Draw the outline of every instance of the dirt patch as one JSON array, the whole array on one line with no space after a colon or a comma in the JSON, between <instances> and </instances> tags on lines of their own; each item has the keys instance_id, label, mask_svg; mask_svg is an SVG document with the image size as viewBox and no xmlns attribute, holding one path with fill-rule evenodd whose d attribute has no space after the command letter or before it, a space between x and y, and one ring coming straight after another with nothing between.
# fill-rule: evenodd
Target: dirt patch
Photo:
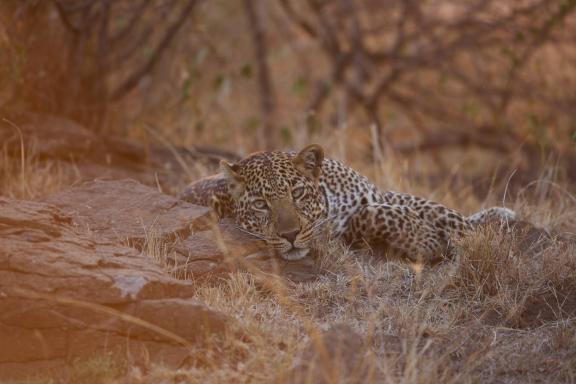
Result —
<instances>
[{"instance_id":1,"label":"dirt patch","mask_svg":"<svg viewBox=\"0 0 576 384\"><path fill-rule=\"evenodd\" d=\"M562 287L564 288L555 289L540 295L533 295L526 300L524 308L519 318L521 328L534 328L549 322L558 321L576 316L576 287Z\"/></svg>"}]
</instances>

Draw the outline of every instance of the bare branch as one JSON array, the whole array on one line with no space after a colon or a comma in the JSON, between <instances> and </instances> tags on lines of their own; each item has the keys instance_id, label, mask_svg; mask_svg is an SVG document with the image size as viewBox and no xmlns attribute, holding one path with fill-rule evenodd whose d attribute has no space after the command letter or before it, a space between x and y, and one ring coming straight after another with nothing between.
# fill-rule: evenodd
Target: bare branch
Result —
<instances>
[{"instance_id":1,"label":"bare branch","mask_svg":"<svg viewBox=\"0 0 576 384\"><path fill-rule=\"evenodd\" d=\"M254 47L254 55L257 66L258 80L258 84L260 92L260 103L263 120L263 126L264 131L259 136L263 142L261 143L263 148L272 149L276 144L276 134L273 122L274 106L274 100L275 98L269 68L267 61L268 54L266 41L262 24L253 0L244 0L243 2L249 23Z\"/></svg>"},{"instance_id":2,"label":"bare branch","mask_svg":"<svg viewBox=\"0 0 576 384\"><path fill-rule=\"evenodd\" d=\"M137 85L141 78L151 71L157 63L163 53L168 47L170 43L188 18L197 2L196 0L189 0L176 21L170 26L168 28L160 42L152 54L149 60L139 68L132 73L112 94L110 99L114 101L118 100L128 93Z\"/></svg>"},{"instance_id":3,"label":"bare branch","mask_svg":"<svg viewBox=\"0 0 576 384\"><path fill-rule=\"evenodd\" d=\"M294 9L290 0L280 0L279 3L285 13L294 24L295 24L310 37L315 38L317 37L317 33L312 25L302 17L298 15Z\"/></svg>"},{"instance_id":4,"label":"bare branch","mask_svg":"<svg viewBox=\"0 0 576 384\"><path fill-rule=\"evenodd\" d=\"M132 10L132 15L126 26L114 34L111 38L111 44L115 45L121 39L132 33L134 29L141 19L144 14L146 9L148 8L151 3L151 0L142 0L136 9Z\"/></svg>"}]
</instances>

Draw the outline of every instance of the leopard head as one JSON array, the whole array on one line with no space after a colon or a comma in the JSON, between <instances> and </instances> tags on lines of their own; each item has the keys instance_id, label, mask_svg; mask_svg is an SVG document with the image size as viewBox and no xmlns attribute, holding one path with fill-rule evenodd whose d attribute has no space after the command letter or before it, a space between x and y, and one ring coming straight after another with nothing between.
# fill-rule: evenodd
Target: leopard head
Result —
<instances>
[{"instance_id":1,"label":"leopard head","mask_svg":"<svg viewBox=\"0 0 576 384\"><path fill-rule=\"evenodd\" d=\"M274 152L262 152L251 155L235 164L221 162L221 171L227 181L228 193L231 198L231 209L237 225L244 230L265 240L276 252L279 256L287 260L298 260L307 256L327 216L327 207L324 195L319 186L319 180L322 173L323 149L318 145L310 145L298 153Z\"/></svg>"}]
</instances>

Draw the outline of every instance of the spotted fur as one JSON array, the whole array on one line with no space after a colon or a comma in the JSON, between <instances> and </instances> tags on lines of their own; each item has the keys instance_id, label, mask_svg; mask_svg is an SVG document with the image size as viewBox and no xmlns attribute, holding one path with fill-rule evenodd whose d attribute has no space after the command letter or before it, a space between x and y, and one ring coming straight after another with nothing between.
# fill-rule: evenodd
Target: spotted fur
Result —
<instances>
[{"instance_id":1,"label":"spotted fur","mask_svg":"<svg viewBox=\"0 0 576 384\"><path fill-rule=\"evenodd\" d=\"M486 220L515 218L515 213L505 208L495 207L466 217L456 211L426 199L403 193L388 191L381 191L365 177L338 161L324 158L322 147L312 144L299 152L262 152L251 155L235 164L222 163L222 174L199 180L187 187L181 198L193 203L212 206L221 217L232 217L240 228L265 240L285 259L294 260L305 257L311 249L317 248L320 231L327 230L334 237L342 238L348 244L359 247L369 247L378 251L391 250L413 260L434 261L449 253L451 241L465 234L478 224Z\"/></svg>"}]
</instances>

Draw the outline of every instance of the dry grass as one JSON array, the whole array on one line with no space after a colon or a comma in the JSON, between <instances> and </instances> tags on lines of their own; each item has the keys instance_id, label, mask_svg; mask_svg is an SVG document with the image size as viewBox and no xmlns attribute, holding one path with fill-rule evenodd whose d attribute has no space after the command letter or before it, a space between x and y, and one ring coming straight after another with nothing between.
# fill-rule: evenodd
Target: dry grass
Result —
<instances>
[{"instance_id":1,"label":"dry grass","mask_svg":"<svg viewBox=\"0 0 576 384\"><path fill-rule=\"evenodd\" d=\"M198 286L197 299L237 319L248 339L231 335L210 346L204 346L192 355L200 356L193 365L176 371L153 366L144 374L140 369L129 370L118 380L140 383L171 382L212 383L261 382L284 382L306 345L330 325L345 323L353 327L370 347L363 357L363 365L372 369L370 381L389 383L572 382L576 379L576 300L576 265L574 241L552 238L538 248L523 246L522 231L507 234L505 228L486 227L459 242L457 258L432 268L417 269L399 261L384 262L366 254L353 253L332 242L317 260L323 272L316 282L293 284L287 282L280 287L261 281L261 277L248 272L236 272L227 279ZM546 227L552 232L567 225L573 230L574 211L562 221ZM549 204L548 209L565 206L568 202L561 199ZM335 374L334 382L354 382L352 378ZM564 212L552 211L550 215L560 217ZM530 207L526 206L522 210L529 213Z\"/></svg>"},{"instance_id":2,"label":"dry grass","mask_svg":"<svg viewBox=\"0 0 576 384\"><path fill-rule=\"evenodd\" d=\"M19 155L18 157L12 155L14 148L14 144L4 143L0 144L0 196L4 196L16 199L33 199L47 195L73 183L75 177L62 164L52 161L41 161L36 154L34 147L34 143L26 142L20 133L19 128L13 124L14 129L18 130L20 139L18 151Z\"/></svg>"},{"instance_id":3,"label":"dry grass","mask_svg":"<svg viewBox=\"0 0 576 384\"><path fill-rule=\"evenodd\" d=\"M365 365L375 368L374 379L383 382L427 383L472 382L519 382L540 381L571 382L576 376L576 355L573 347L576 336L575 319L563 317L561 308L538 307L545 312L553 312L553 318L544 321L534 318L520 319L534 308L527 305L528 299L562 290L567 294L576 295L576 266L573 259L573 249L559 250L556 242L547 248L532 262L500 245L514 240L488 229L468 239L461 247L467 250L456 260L432 269L425 269L419 276L405 264L398 262L385 263L345 252L335 255L337 259L316 282L290 285L281 294L289 297L278 297L279 293L265 288L249 273L235 273L227 280L200 287L198 299L236 318L249 338L245 340L230 338L206 350L198 351L208 362L175 372L157 368L135 381L150 383L177 377L186 382L274 382L292 368L295 359L315 333L337 323L349 324L362 335L371 347L371 352L365 356Z\"/></svg>"},{"instance_id":4,"label":"dry grass","mask_svg":"<svg viewBox=\"0 0 576 384\"><path fill-rule=\"evenodd\" d=\"M295 284L266 278L255 273L235 272L227 279L198 284L197 299L237 319L243 338L234 332L200 346L192 346L190 364L177 370L149 363L146 367L118 363L123 357L115 357L113 369L99 356L79 362L57 377L29 382L76 383L255 383L286 382L289 372L308 343L333 324L348 324L362 336L368 350L362 357L363 366L370 368L370 381L387 383L576 382L576 263L575 254L576 212L574 196L555 179L552 172L524 191L513 201L507 200L507 205L521 212L525 219L543 227L554 235L545 243L527 248L522 241L523 232L508 233L506 228L485 227L457 244L457 257L432 268L412 266L397 260L385 261L364 253L354 253L332 240L316 261L322 272L317 281ZM62 187L68 180L53 168L38 165L33 156L25 155L22 162L2 161L0 172L3 181L0 194L22 198L31 198L48 189ZM352 163L365 174L380 174L376 181L382 187L413 191L455 207L478 208L489 203L478 201L469 193L452 193L447 186L432 190L402 177L405 167L396 160L367 164L353 158ZM142 250L161 263L166 263L166 248L152 227ZM341 377L335 372L333 382L354 382L353 378ZM498 203L503 198L493 193L490 203ZM1 155L7 159L5 147Z\"/></svg>"}]
</instances>

